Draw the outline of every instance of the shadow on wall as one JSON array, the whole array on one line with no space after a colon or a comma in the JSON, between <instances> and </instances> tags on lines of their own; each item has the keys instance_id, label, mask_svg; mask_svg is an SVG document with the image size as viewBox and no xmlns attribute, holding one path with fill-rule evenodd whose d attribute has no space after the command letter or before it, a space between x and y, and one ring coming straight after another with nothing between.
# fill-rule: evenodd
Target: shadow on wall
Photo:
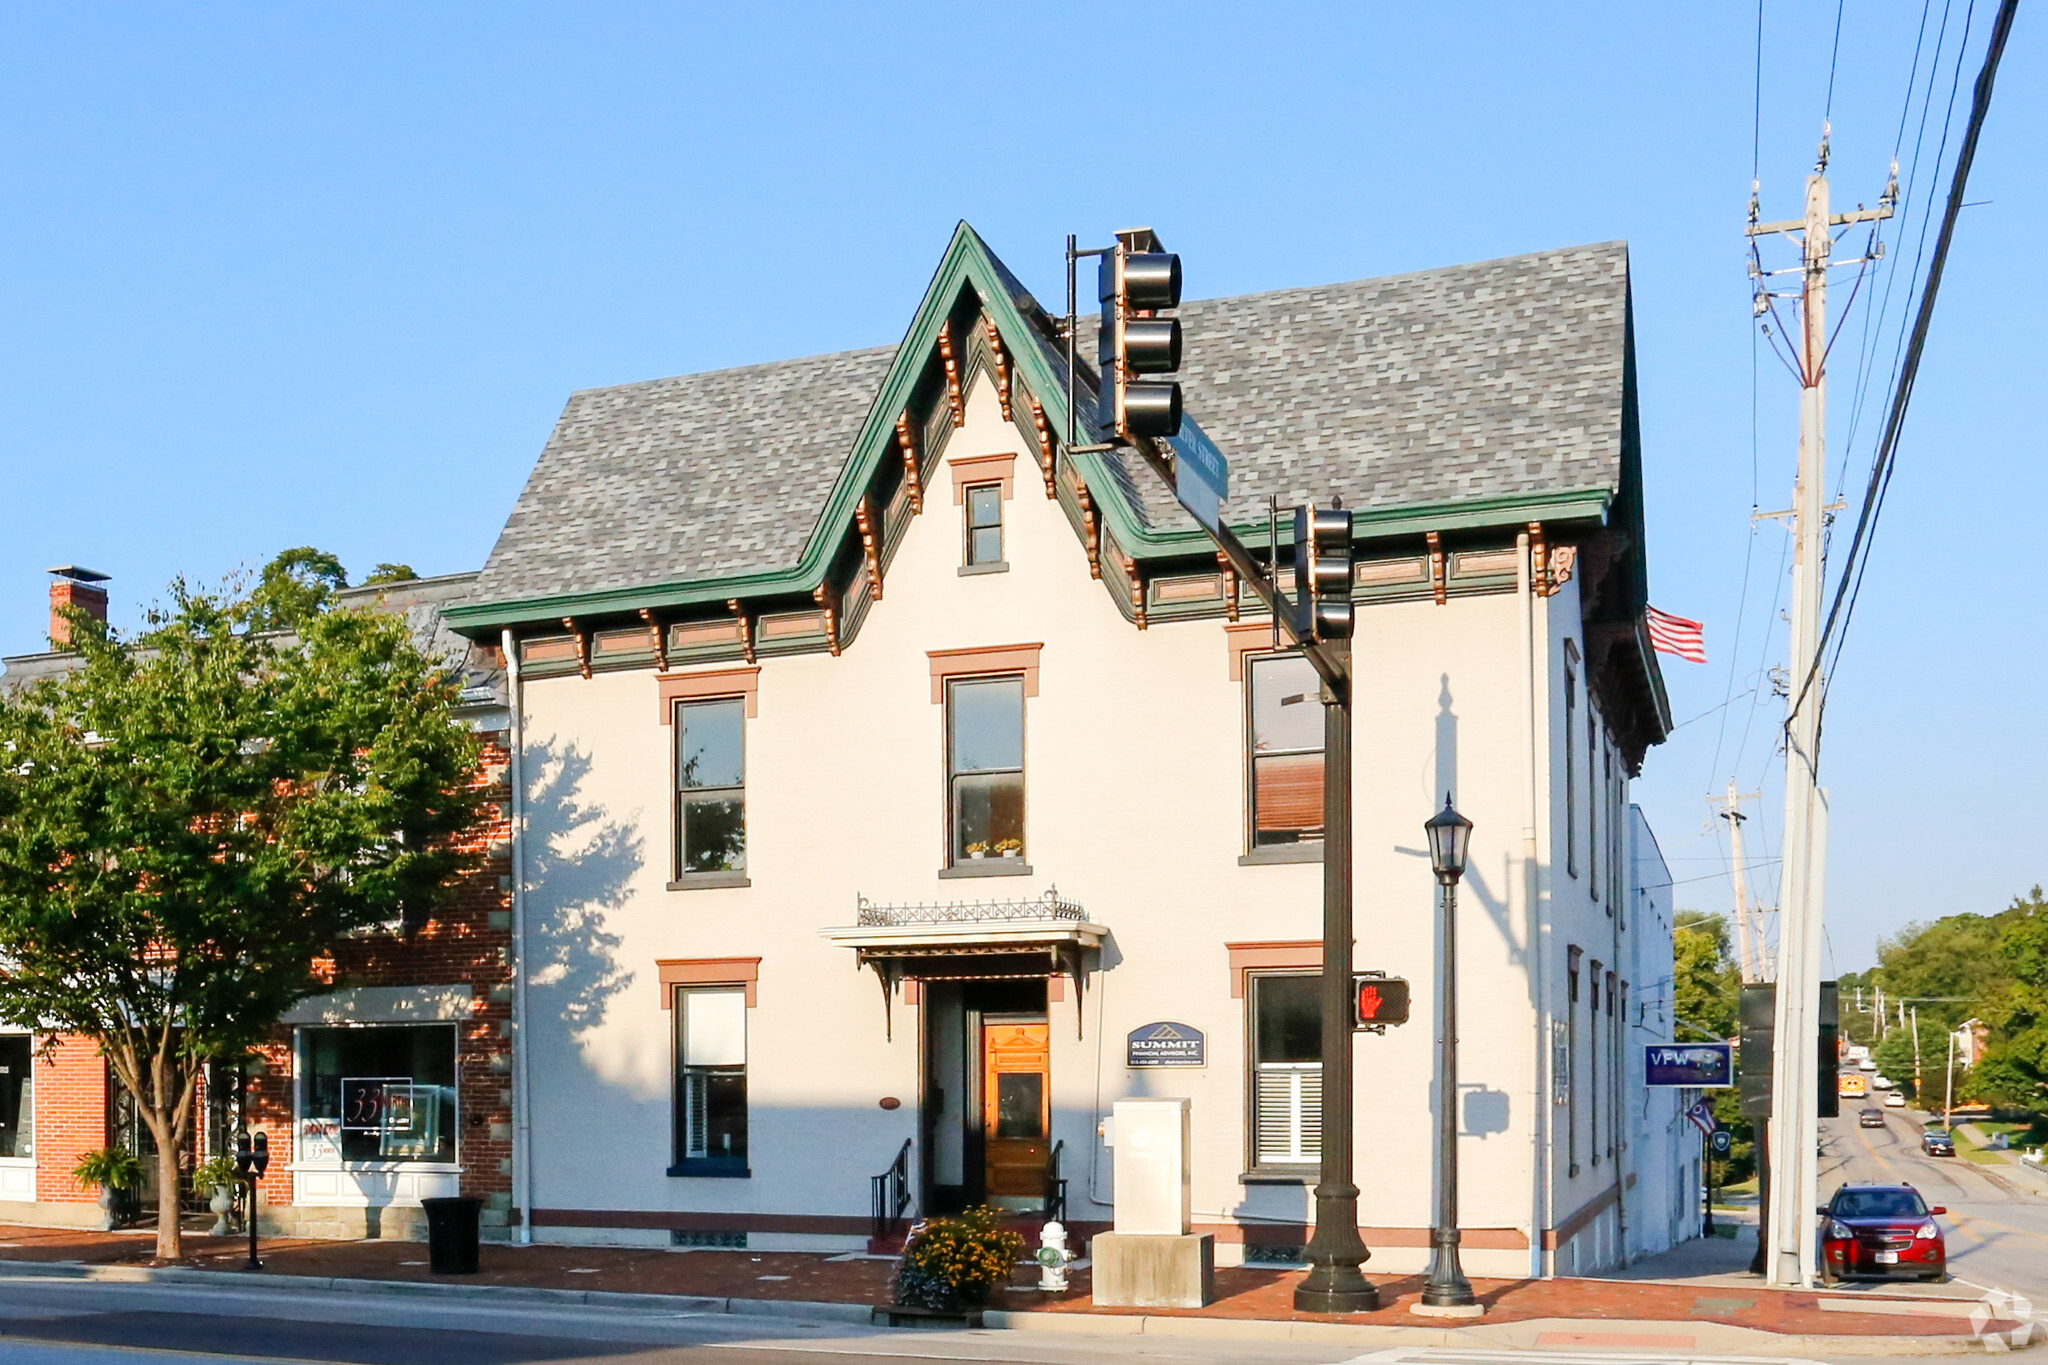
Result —
<instances>
[{"instance_id":1,"label":"shadow on wall","mask_svg":"<svg viewBox=\"0 0 2048 1365\"><path fill-rule=\"evenodd\" d=\"M605 808L584 802L578 795L591 770L591 758L573 746L552 740L528 745L524 763L527 783L523 869L529 913L527 926L528 976L536 1020L560 1021L581 1035L601 1022L608 1003L632 978L619 962L620 936L606 929L606 914L624 904L630 882L644 863L644 843L638 828L612 819Z\"/></svg>"}]
</instances>

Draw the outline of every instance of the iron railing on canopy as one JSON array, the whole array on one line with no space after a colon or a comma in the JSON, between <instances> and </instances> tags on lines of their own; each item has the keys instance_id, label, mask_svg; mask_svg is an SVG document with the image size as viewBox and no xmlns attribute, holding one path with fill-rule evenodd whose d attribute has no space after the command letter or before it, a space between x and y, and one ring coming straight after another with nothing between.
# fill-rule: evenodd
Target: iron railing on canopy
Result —
<instances>
[{"instance_id":1,"label":"iron railing on canopy","mask_svg":"<svg viewBox=\"0 0 2048 1365\"><path fill-rule=\"evenodd\" d=\"M858 926L877 927L951 923L990 923L1051 919L1075 922L1086 921L1080 904L1062 900L1054 887L1038 898L999 901L880 904L858 896Z\"/></svg>"}]
</instances>

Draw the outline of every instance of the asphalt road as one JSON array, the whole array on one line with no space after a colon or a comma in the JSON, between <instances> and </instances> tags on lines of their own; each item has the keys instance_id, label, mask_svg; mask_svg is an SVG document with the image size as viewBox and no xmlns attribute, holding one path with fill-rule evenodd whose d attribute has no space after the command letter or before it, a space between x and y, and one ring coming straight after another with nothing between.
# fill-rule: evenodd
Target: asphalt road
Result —
<instances>
[{"instance_id":1,"label":"asphalt road","mask_svg":"<svg viewBox=\"0 0 2048 1365\"><path fill-rule=\"evenodd\" d=\"M1257 1359L1303 1365L1329 1365L1357 1357L1356 1347L1205 1341L1133 1337L1087 1338L1001 1332L908 1332L727 1314L564 1308L526 1304L491 1305L317 1292L221 1290L189 1285L159 1286L0 1276L0 1365L221 1365L225 1362L319 1362L335 1365L794 1365L844 1365L917 1360L987 1362L991 1365L1062 1365L1066 1362L1212 1365Z\"/></svg>"},{"instance_id":2,"label":"asphalt road","mask_svg":"<svg viewBox=\"0 0 2048 1365\"><path fill-rule=\"evenodd\" d=\"M1919 1114L1899 1109L1884 1110L1884 1129L1861 1129L1856 1116L1862 1107L1845 1104L1843 1117L1822 1121L1824 1151L1819 1186L1824 1201L1843 1182L1912 1183L1930 1204L1947 1206L1948 1214L1938 1219L1944 1229L1951 1276L1956 1283L1979 1289L2023 1294L2037 1306L2048 1309L2048 1199L2032 1191L2017 1175L2001 1177L1996 1167L1984 1168L1960 1158L1933 1158L1918 1149L1924 1122Z\"/></svg>"}]
</instances>

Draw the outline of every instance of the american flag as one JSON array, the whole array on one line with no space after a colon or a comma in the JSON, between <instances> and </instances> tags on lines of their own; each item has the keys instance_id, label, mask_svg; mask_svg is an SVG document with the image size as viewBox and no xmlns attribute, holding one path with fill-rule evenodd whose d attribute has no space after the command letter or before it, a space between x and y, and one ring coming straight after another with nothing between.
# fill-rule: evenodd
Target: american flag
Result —
<instances>
[{"instance_id":1,"label":"american flag","mask_svg":"<svg viewBox=\"0 0 2048 1365\"><path fill-rule=\"evenodd\" d=\"M1693 663L1704 664L1708 662L1704 644L1704 624L1664 612L1654 607L1648 607L1645 612L1652 645L1656 651L1673 654Z\"/></svg>"}]
</instances>

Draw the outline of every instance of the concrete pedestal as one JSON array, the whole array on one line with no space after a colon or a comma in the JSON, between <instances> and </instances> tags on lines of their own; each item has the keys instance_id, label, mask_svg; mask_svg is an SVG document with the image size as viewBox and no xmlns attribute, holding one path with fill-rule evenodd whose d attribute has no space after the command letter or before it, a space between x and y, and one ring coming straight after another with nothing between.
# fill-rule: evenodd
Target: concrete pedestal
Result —
<instances>
[{"instance_id":1,"label":"concrete pedestal","mask_svg":"<svg viewBox=\"0 0 2048 1365\"><path fill-rule=\"evenodd\" d=\"M1092 1262L1092 1296L1095 1304L1108 1307L1195 1308L1207 1306L1214 1298L1214 1237L1209 1234L1141 1234L1097 1233L1090 1241L1089 1252Z\"/></svg>"}]
</instances>

